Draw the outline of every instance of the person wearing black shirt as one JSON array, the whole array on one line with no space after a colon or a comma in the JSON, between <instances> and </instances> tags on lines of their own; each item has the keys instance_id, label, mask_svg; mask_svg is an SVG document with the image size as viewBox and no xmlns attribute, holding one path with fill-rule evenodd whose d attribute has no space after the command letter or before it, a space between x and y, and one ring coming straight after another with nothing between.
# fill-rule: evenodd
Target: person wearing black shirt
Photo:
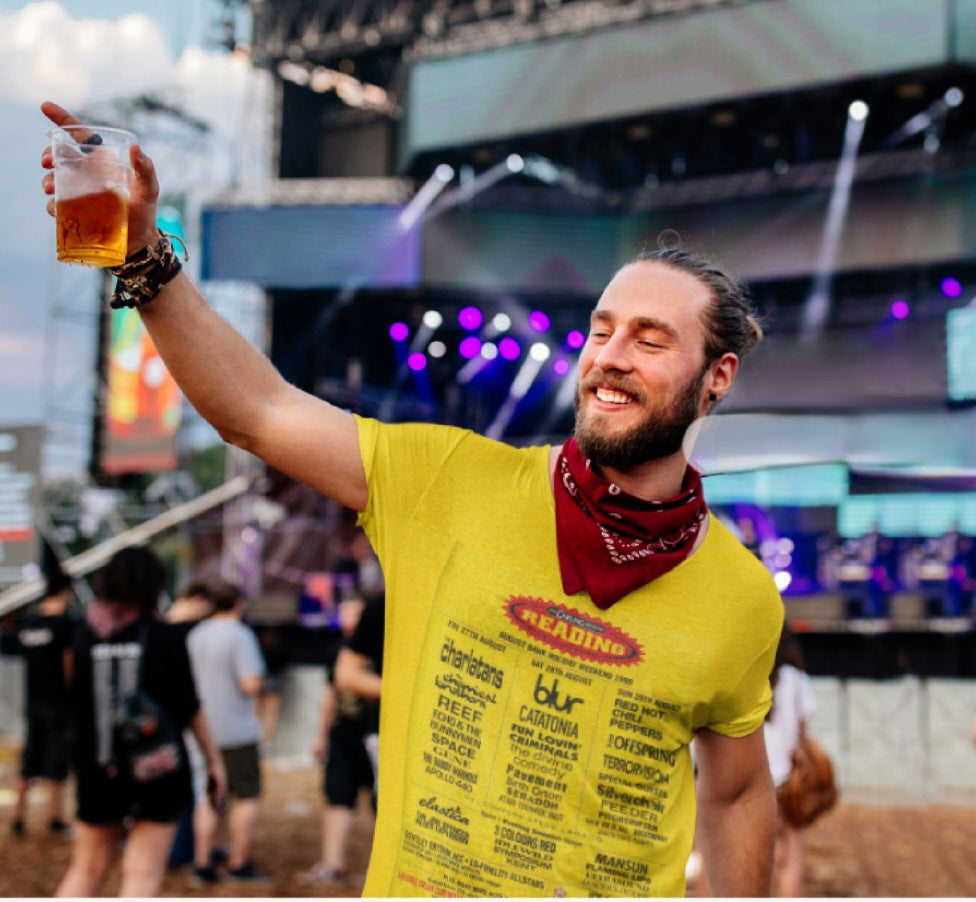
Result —
<instances>
[{"instance_id":1,"label":"person wearing black shirt","mask_svg":"<svg viewBox=\"0 0 976 902\"><path fill-rule=\"evenodd\" d=\"M227 784L222 762L198 699L182 631L158 618L157 604L165 582L165 571L159 558L147 549L135 547L118 551L96 577L96 600L87 605L84 625L74 636L75 675L70 689L76 736L73 759L77 788L76 834L71 863L58 888L57 896L88 897L96 895L118 855L125 822L127 826L122 862L121 897L148 897L158 894L179 820L192 801L191 775L180 732L189 726L203 749L217 796L222 796ZM153 700L157 709L156 722L169 721L174 729L167 742L178 747L175 769L151 779L126 766L116 721L124 699L139 691Z\"/></svg>"},{"instance_id":2,"label":"person wearing black shirt","mask_svg":"<svg viewBox=\"0 0 976 902\"><path fill-rule=\"evenodd\" d=\"M325 658L327 682L323 698L320 732L313 750L316 757L324 762L323 792L325 799L322 828L322 859L302 875L302 882L347 882L351 879L346 870L346 843L360 789L375 789L375 765L365 745L366 736L375 735L378 729L378 695L364 697L356 691L339 688L337 683L338 661L351 654L359 658L359 652L351 652L349 646L358 638L358 647L378 652L377 663L382 662L382 615L379 619L379 642L372 636L377 619L371 605L356 596L340 601L338 609L341 638L329 647Z\"/></svg>"},{"instance_id":3,"label":"person wearing black shirt","mask_svg":"<svg viewBox=\"0 0 976 902\"><path fill-rule=\"evenodd\" d=\"M26 736L23 748L11 829L14 835L22 836L26 833L27 793L32 782L38 778L46 783L48 826L53 833L67 835L70 829L63 817L63 787L68 775L71 737L69 728L68 687L71 671L71 639L79 623L66 612L72 596L71 580L63 572L55 571L48 575L45 595L35 612L20 620L4 645L4 650L21 655L25 663L25 704Z\"/></svg>"}]
</instances>

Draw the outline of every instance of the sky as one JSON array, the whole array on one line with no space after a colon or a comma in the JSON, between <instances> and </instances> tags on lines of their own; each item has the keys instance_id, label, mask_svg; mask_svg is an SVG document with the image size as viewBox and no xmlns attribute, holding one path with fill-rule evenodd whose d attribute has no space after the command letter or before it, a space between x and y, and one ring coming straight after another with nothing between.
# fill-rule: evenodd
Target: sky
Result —
<instances>
[{"instance_id":1,"label":"sky","mask_svg":"<svg viewBox=\"0 0 976 902\"><path fill-rule=\"evenodd\" d=\"M142 145L157 164L164 193L186 196L191 214L209 193L265 175L266 129L256 121L256 110L264 109L267 82L254 73L243 56L226 52L215 43L220 7L216 0L44 0L28 3L0 0L0 119L4 124L2 180L3 215L0 219L0 427L44 423L48 434L41 472L46 476L84 471L94 384L92 377L98 304L98 271L56 262L53 220L46 213L39 160L50 124L38 109L42 101L51 100L103 124L129 126L139 133ZM143 112L126 113L123 101L149 92L210 127L205 137L187 127L182 117L148 116ZM196 223L188 216L188 236L193 253Z\"/></svg>"}]
</instances>

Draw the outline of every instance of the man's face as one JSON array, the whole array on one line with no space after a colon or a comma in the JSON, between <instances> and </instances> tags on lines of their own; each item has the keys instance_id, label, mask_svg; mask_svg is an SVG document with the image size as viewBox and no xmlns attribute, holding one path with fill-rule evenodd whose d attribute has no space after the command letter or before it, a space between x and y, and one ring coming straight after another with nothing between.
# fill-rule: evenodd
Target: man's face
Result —
<instances>
[{"instance_id":1,"label":"man's face","mask_svg":"<svg viewBox=\"0 0 976 902\"><path fill-rule=\"evenodd\" d=\"M600 466L623 470L678 453L688 427L708 410L705 400L710 371L704 358L704 331L700 319L709 302L709 288L688 273L655 261L645 261L627 266L616 275L605 290L592 316L590 333L580 357L579 380L575 401L577 441L584 456Z\"/></svg>"}]
</instances>

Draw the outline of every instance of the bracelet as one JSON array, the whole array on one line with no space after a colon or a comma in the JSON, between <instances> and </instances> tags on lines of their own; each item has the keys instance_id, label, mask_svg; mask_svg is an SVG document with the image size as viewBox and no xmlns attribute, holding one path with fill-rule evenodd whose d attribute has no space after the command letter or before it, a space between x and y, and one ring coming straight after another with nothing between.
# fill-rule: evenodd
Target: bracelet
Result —
<instances>
[{"instance_id":1,"label":"bracelet","mask_svg":"<svg viewBox=\"0 0 976 902\"><path fill-rule=\"evenodd\" d=\"M159 241L154 245L149 245L127 257L123 264L110 270L117 279L110 304L113 309L144 307L152 301L166 284L180 272L182 264L172 245L171 237L179 241L183 249L183 259L188 261L188 254L184 242L178 237L161 231Z\"/></svg>"}]
</instances>

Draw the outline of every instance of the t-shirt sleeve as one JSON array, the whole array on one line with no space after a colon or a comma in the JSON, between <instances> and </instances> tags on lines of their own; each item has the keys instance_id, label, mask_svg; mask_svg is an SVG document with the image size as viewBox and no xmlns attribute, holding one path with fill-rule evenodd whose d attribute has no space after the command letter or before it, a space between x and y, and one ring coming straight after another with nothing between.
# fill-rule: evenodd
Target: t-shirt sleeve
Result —
<instances>
[{"instance_id":1,"label":"t-shirt sleeve","mask_svg":"<svg viewBox=\"0 0 976 902\"><path fill-rule=\"evenodd\" d=\"M256 675L262 677L266 675L265 661L256 635L250 627L244 626L241 632L241 639L237 644L235 659L238 677L242 678Z\"/></svg>"},{"instance_id":2,"label":"t-shirt sleeve","mask_svg":"<svg viewBox=\"0 0 976 902\"><path fill-rule=\"evenodd\" d=\"M386 560L399 539L394 524L405 524L436 478L443 464L472 432L455 427L412 423L388 424L355 415L361 455L368 488L368 506L359 514L358 522L365 530L385 570Z\"/></svg>"},{"instance_id":3,"label":"t-shirt sleeve","mask_svg":"<svg viewBox=\"0 0 976 902\"><path fill-rule=\"evenodd\" d=\"M769 678L774 663L781 622L779 620L771 640L746 667L737 682L732 685L729 691L720 693L713 704L707 728L713 731L730 737L737 738L749 735L762 726L772 702L772 691Z\"/></svg>"}]
</instances>

